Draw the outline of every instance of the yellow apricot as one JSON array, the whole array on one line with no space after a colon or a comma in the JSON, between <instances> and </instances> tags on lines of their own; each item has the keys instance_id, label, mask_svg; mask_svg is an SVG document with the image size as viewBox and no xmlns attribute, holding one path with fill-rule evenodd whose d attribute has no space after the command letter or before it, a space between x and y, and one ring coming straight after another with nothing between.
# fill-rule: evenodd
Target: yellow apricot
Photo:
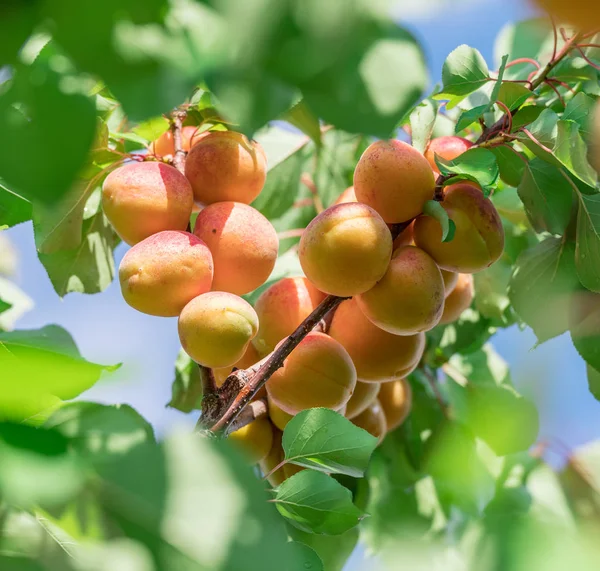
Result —
<instances>
[{"instance_id":1,"label":"yellow apricot","mask_svg":"<svg viewBox=\"0 0 600 571\"><path fill-rule=\"evenodd\" d=\"M222 386L222 385L234 368L239 369L246 369L258 362L260 360L260 356L251 342L242 357L232 366L212 369L218 387ZM256 397L259 398L260 390ZM260 396L267 396L264 394Z\"/></svg>"},{"instance_id":2,"label":"yellow apricot","mask_svg":"<svg viewBox=\"0 0 600 571\"><path fill-rule=\"evenodd\" d=\"M394 252L388 269L382 279L371 289L355 298L358 305L367 318L379 328L396 335L409 335L430 330L437 325L442 315L444 304L444 284L440 270L434 260L422 250L413 246L404 246Z\"/></svg>"},{"instance_id":3,"label":"yellow apricot","mask_svg":"<svg viewBox=\"0 0 600 571\"><path fill-rule=\"evenodd\" d=\"M258 318L252 306L236 295L224 292L209 292L195 298L183 308L178 321L179 336L183 349L198 363L207 367L224 367L233 366L244 354L248 345L258 330Z\"/></svg>"},{"instance_id":4,"label":"yellow apricot","mask_svg":"<svg viewBox=\"0 0 600 571\"><path fill-rule=\"evenodd\" d=\"M248 204L254 200L263 188L266 178L266 157L262 148L257 142L248 140L243 134L231 131L212 131L196 143L189 152L185 165L185 175L191 183L196 200L205 204L227 201L234 201Z\"/></svg>"},{"instance_id":5,"label":"yellow apricot","mask_svg":"<svg viewBox=\"0 0 600 571\"><path fill-rule=\"evenodd\" d=\"M555 17L560 22L565 22L573 25L579 29L588 32L600 28L600 7L596 1L592 0L572 0L568 1L562 0L537 0L538 4L551 15Z\"/></svg>"},{"instance_id":6,"label":"yellow apricot","mask_svg":"<svg viewBox=\"0 0 600 571\"><path fill-rule=\"evenodd\" d=\"M441 270L442 277L444 282L445 294L446 299L450 295L456 286L458 279L459 275L457 272L453 272L445 270Z\"/></svg>"},{"instance_id":7,"label":"yellow apricot","mask_svg":"<svg viewBox=\"0 0 600 571\"><path fill-rule=\"evenodd\" d=\"M425 203L434 197L435 180L428 162L422 154L406 143L396 140L382 140L372 144L366 149L358 162L354 174L354 187L357 200L374 208L387 223L398 223L408 221L421 213Z\"/></svg>"},{"instance_id":8,"label":"yellow apricot","mask_svg":"<svg viewBox=\"0 0 600 571\"><path fill-rule=\"evenodd\" d=\"M357 202L356 193L355 195L354 187L350 186L341 193L334 203L335 205L345 203L353 202Z\"/></svg>"},{"instance_id":9,"label":"yellow apricot","mask_svg":"<svg viewBox=\"0 0 600 571\"><path fill-rule=\"evenodd\" d=\"M410 412L412 403L412 391L410 385L406 379L399 379L393 382L382 384L378 398L384 413L386 419L387 431L389 432L399 427L404 421Z\"/></svg>"},{"instance_id":10,"label":"yellow apricot","mask_svg":"<svg viewBox=\"0 0 600 571\"><path fill-rule=\"evenodd\" d=\"M265 355L271 352L280 341L291 334L312 312L326 296L317 289L304 277L289 277L280 280L264 291L255 303L255 309L259 318L259 330L257 336L253 339L253 343L261 354Z\"/></svg>"},{"instance_id":11,"label":"yellow apricot","mask_svg":"<svg viewBox=\"0 0 600 571\"><path fill-rule=\"evenodd\" d=\"M354 298L342 302L335 312L329 331L329 335L341 343L348 352L353 361L356 368L358 379L364 382L387 382L404 377L414 370L422 357L425 346L425 337L423 333L409 336L400 336L389 333L374 325L362 312Z\"/></svg>"},{"instance_id":12,"label":"yellow apricot","mask_svg":"<svg viewBox=\"0 0 600 571\"><path fill-rule=\"evenodd\" d=\"M351 419L351 422L357 426L365 430L375 437L382 441L387 431L386 418L382 407L378 399L374 399L376 400L360 414L357 416Z\"/></svg>"},{"instance_id":13,"label":"yellow apricot","mask_svg":"<svg viewBox=\"0 0 600 571\"><path fill-rule=\"evenodd\" d=\"M361 293L371 288L385 274L392 252L392 239L388 228L380 216L371 207L358 203L346 203L332 206L313 219L304 232L299 244L299 260L306 276L319 290L333 295L345 297Z\"/></svg>"},{"instance_id":14,"label":"yellow apricot","mask_svg":"<svg viewBox=\"0 0 600 571\"><path fill-rule=\"evenodd\" d=\"M393 251L403 246L413 245L414 221L404 230L397 236L393 243Z\"/></svg>"},{"instance_id":15,"label":"yellow apricot","mask_svg":"<svg viewBox=\"0 0 600 571\"><path fill-rule=\"evenodd\" d=\"M453 160L473 146L473 143L463 138L456 136L444 136L431 140L425 152L425 156L434 172L438 175L440 172L435 161L435 155L436 155L447 161Z\"/></svg>"},{"instance_id":16,"label":"yellow apricot","mask_svg":"<svg viewBox=\"0 0 600 571\"><path fill-rule=\"evenodd\" d=\"M211 251L214 265L213 290L234 293L240 295L253 291L267 280L273 269L277 258L279 244L277 234L270 221L254 208L245 204L233 202L217 202L206 207L198 214L193 233L205 242Z\"/></svg>"},{"instance_id":17,"label":"yellow apricot","mask_svg":"<svg viewBox=\"0 0 600 571\"><path fill-rule=\"evenodd\" d=\"M473 276L469 274L459 274L457 284L452 292L446 299L444 310L440 323L444 325L456 321L465 310L470 307L474 297L474 293Z\"/></svg>"},{"instance_id":18,"label":"yellow apricot","mask_svg":"<svg viewBox=\"0 0 600 571\"><path fill-rule=\"evenodd\" d=\"M272 447L273 441L273 428L267 416L260 417L229 435L228 438L235 446L237 446L248 459L251 464L255 464L265 459L268 455Z\"/></svg>"},{"instance_id":19,"label":"yellow apricot","mask_svg":"<svg viewBox=\"0 0 600 571\"><path fill-rule=\"evenodd\" d=\"M464 273L475 273L488 267L502 255L504 244L504 233L500 217L491 201L483 195L481 189L471 183L458 183L447 188L444 200L441 204L455 224L456 230L453 239L449 242L442 242L442 231L440 223L430 216L421 216L415 221L414 240L416 245L427 252L437 263L439 267L446 270Z\"/></svg>"},{"instance_id":20,"label":"yellow apricot","mask_svg":"<svg viewBox=\"0 0 600 571\"><path fill-rule=\"evenodd\" d=\"M175 153L173 134L171 130L168 130L149 145L149 154L159 157L176 154ZM198 126L186 126L182 128L181 133L182 150L188 152L200 139L208 134L208 131L200 132Z\"/></svg>"},{"instance_id":21,"label":"yellow apricot","mask_svg":"<svg viewBox=\"0 0 600 571\"><path fill-rule=\"evenodd\" d=\"M211 253L205 243L192 234L179 231L164 231L153 235L132 247L124 256L119 266L119 278L123 297L128 304L139 311L152 315L169 317L178 315L187 303L197 296L210 290L213 276L213 266Z\"/></svg>"},{"instance_id":22,"label":"yellow apricot","mask_svg":"<svg viewBox=\"0 0 600 571\"><path fill-rule=\"evenodd\" d=\"M273 424L279 429L283 431L289 422L294 416L285 412L275 404L271 398L268 398L268 406L269 416Z\"/></svg>"},{"instance_id":23,"label":"yellow apricot","mask_svg":"<svg viewBox=\"0 0 600 571\"><path fill-rule=\"evenodd\" d=\"M279 465L284 460L284 452L282 446L282 432L274 427L273 430L273 439L271 448L267 456L260 461L260 469L264 476L269 475L267 479L274 488L278 486L287 478L282 467L271 474L271 471Z\"/></svg>"},{"instance_id":24,"label":"yellow apricot","mask_svg":"<svg viewBox=\"0 0 600 571\"><path fill-rule=\"evenodd\" d=\"M178 170L167 164L156 162L133 162L125 165L110 173L104 181L102 189L102 201L103 211L117 233L127 244L134 245L152 235L165 230L186 230L191 215L193 203L193 194L189 182Z\"/></svg>"},{"instance_id":25,"label":"yellow apricot","mask_svg":"<svg viewBox=\"0 0 600 571\"><path fill-rule=\"evenodd\" d=\"M338 409L344 406L350 398L356 383L356 370L346 350L336 341L327 335L317 332L310 332L285 360L283 367L274 373L266 385L269 398L282 410L292 415L309 408L322 407Z\"/></svg>"},{"instance_id":26,"label":"yellow apricot","mask_svg":"<svg viewBox=\"0 0 600 571\"><path fill-rule=\"evenodd\" d=\"M360 414L374 402L380 390L381 385L378 383L366 383L361 381L357 381L355 389L346 407L345 415L348 419L352 419Z\"/></svg>"}]
</instances>

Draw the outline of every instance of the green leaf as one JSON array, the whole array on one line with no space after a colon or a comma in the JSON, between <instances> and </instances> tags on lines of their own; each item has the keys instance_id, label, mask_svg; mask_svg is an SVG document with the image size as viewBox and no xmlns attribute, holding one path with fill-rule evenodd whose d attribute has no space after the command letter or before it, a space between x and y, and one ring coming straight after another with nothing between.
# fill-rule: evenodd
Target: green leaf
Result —
<instances>
[{"instance_id":1,"label":"green leaf","mask_svg":"<svg viewBox=\"0 0 600 571\"><path fill-rule=\"evenodd\" d=\"M469 382L469 386L477 385L486 386L493 386L500 385L506 381L509 374L509 369L505 360L495 351L489 342L482 347L465 355L458 354L453 356L450 361L451 367L447 373L458 383L461 379L454 376L452 370L458 370Z\"/></svg>"},{"instance_id":2,"label":"green leaf","mask_svg":"<svg viewBox=\"0 0 600 571\"><path fill-rule=\"evenodd\" d=\"M490 103L488 108L491 110L498 99L500 90L502 85L502 81L505 71L506 65L508 61L508 55L506 54L501 58L501 62L499 67L498 76L492 92L490 98Z\"/></svg>"},{"instance_id":3,"label":"green leaf","mask_svg":"<svg viewBox=\"0 0 600 571\"><path fill-rule=\"evenodd\" d=\"M499 170L495 155L490 150L483 148L475 148L466 151L455 159L447 161L437 156L435 158L441 173L445 175L459 175L450 180L471 180L478 183L483 189L490 188L496 181L499 174Z\"/></svg>"},{"instance_id":4,"label":"green leaf","mask_svg":"<svg viewBox=\"0 0 600 571\"><path fill-rule=\"evenodd\" d=\"M16 63L20 49L33 31L39 19L39 2L35 1L29 2L23 2L19 0L6 0L3 4L0 13L0 67L9 64Z\"/></svg>"},{"instance_id":5,"label":"green leaf","mask_svg":"<svg viewBox=\"0 0 600 571\"><path fill-rule=\"evenodd\" d=\"M457 121L455 130L456 134L465 129L480 119L489 107L489 105L485 104L483 105L479 105L470 109L463 111Z\"/></svg>"},{"instance_id":6,"label":"green leaf","mask_svg":"<svg viewBox=\"0 0 600 571\"><path fill-rule=\"evenodd\" d=\"M557 238L548 238L536 246L522 253L517 260L510 283L509 296L512 305L521 319L532 328L538 339L539 344L565 332L568 328L572 293L578 289L579 283L575 270L575 246L570 242L564 242ZM553 311L547 311L550 306Z\"/></svg>"},{"instance_id":7,"label":"green leaf","mask_svg":"<svg viewBox=\"0 0 600 571\"><path fill-rule=\"evenodd\" d=\"M430 99L426 99L417 106L410 115L411 139L412 146L423 154L431 138L437 117L438 106L436 102Z\"/></svg>"},{"instance_id":8,"label":"green leaf","mask_svg":"<svg viewBox=\"0 0 600 571\"><path fill-rule=\"evenodd\" d=\"M13 192L0 181L0 226L12 227L13 226L31 219L32 215L32 207L31 202L20 195Z\"/></svg>"},{"instance_id":9,"label":"green leaf","mask_svg":"<svg viewBox=\"0 0 600 571\"><path fill-rule=\"evenodd\" d=\"M352 503L352 493L332 478L321 472L310 470L304 470L285 480L278 488L274 502L278 510L289 522L300 530L320 534L335 535L343 534L357 525L363 516L362 512Z\"/></svg>"},{"instance_id":10,"label":"green leaf","mask_svg":"<svg viewBox=\"0 0 600 571\"><path fill-rule=\"evenodd\" d=\"M583 290L572 296L570 311L570 329L572 341L577 351L585 361L585 362L598 371L600 371L600 296L584 290Z\"/></svg>"},{"instance_id":11,"label":"green leaf","mask_svg":"<svg viewBox=\"0 0 600 571\"><path fill-rule=\"evenodd\" d=\"M163 134L169 130L170 126L169 121L163 116L159 116L147 120L137 125L132 130L135 134L150 142L154 141L160 137Z\"/></svg>"},{"instance_id":12,"label":"green leaf","mask_svg":"<svg viewBox=\"0 0 600 571\"><path fill-rule=\"evenodd\" d=\"M51 204L62 197L70 188L77 174L83 167L94 138L96 126L95 108L93 100L72 89L66 91L64 82L67 78L40 64L35 70L21 66L17 68L8 88L0 96L0 146L3 150L0 156L0 170L7 185L15 192L29 200L36 199L47 204ZM30 161L31 156L36 156L35 168L31 168Z\"/></svg>"},{"instance_id":13,"label":"green leaf","mask_svg":"<svg viewBox=\"0 0 600 571\"><path fill-rule=\"evenodd\" d=\"M358 528L354 528L343 534L337 535L321 535L304 532L290 525L289 530L290 536L297 542L307 545L317 553L323 564L325 571L342 571L348 559L354 550L359 540L359 532Z\"/></svg>"},{"instance_id":14,"label":"green leaf","mask_svg":"<svg viewBox=\"0 0 600 571\"><path fill-rule=\"evenodd\" d=\"M107 366L91 363L82 358L70 334L60 326L50 325L37 330L22 330L0 333L0 368L3 372L0 382L3 398L0 408L2 418L27 418L48 407L56 398L65 399L74 398L95 384L103 372L115 370L119 366Z\"/></svg>"},{"instance_id":15,"label":"green leaf","mask_svg":"<svg viewBox=\"0 0 600 571\"><path fill-rule=\"evenodd\" d=\"M430 200L425 203L423 210L423 214L430 216L438 221L442 229L442 242L450 242L454 236L456 228L455 224L448 216L447 212L438 201Z\"/></svg>"},{"instance_id":16,"label":"green leaf","mask_svg":"<svg viewBox=\"0 0 600 571\"><path fill-rule=\"evenodd\" d=\"M86 293L90 294L102 291L112 283L115 273L113 250L119 240L102 212L98 212L93 217L83 220L81 242L76 248L58 251L48 254L39 252L39 258L46 270L56 292L62 297L71 292Z\"/></svg>"},{"instance_id":17,"label":"green leaf","mask_svg":"<svg viewBox=\"0 0 600 571\"><path fill-rule=\"evenodd\" d=\"M600 195L585 195L578 192L579 208L577 220L575 260L577 274L583 286L592 291L600 292Z\"/></svg>"},{"instance_id":18,"label":"green leaf","mask_svg":"<svg viewBox=\"0 0 600 571\"><path fill-rule=\"evenodd\" d=\"M27 509L39 505L46 507L55 507L63 504L79 492L84 482L84 466L69 448L69 441L56 431L2 422L0 428L0 491L4 501L14 506Z\"/></svg>"},{"instance_id":19,"label":"green leaf","mask_svg":"<svg viewBox=\"0 0 600 571\"><path fill-rule=\"evenodd\" d=\"M201 410L202 392L202 386L199 366L181 349L175 362L175 378L172 385L172 397L167 406L181 411L185 413L189 413L193 410Z\"/></svg>"},{"instance_id":20,"label":"green leaf","mask_svg":"<svg viewBox=\"0 0 600 571\"><path fill-rule=\"evenodd\" d=\"M511 263L503 257L494 263L491 267L479 272L473 276L475 289L475 306L477 310L482 316L502 322L505 322L505 313L510 304L508 296L508 288L512 270Z\"/></svg>"},{"instance_id":21,"label":"green leaf","mask_svg":"<svg viewBox=\"0 0 600 571\"><path fill-rule=\"evenodd\" d=\"M310 137L318 148L321 144L321 126L318 117L314 116L303 101L301 100L290 108L283 116L282 119L288 122Z\"/></svg>"},{"instance_id":22,"label":"green leaf","mask_svg":"<svg viewBox=\"0 0 600 571\"><path fill-rule=\"evenodd\" d=\"M449 54L442 68L443 94L458 95L467 95L485 84L489 79L489 71L486 63L479 51L466 45L461 45Z\"/></svg>"},{"instance_id":23,"label":"green leaf","mask_svg":"<svg viewBox=\"0 0 600 571\"><path fill-rule=\"evenodd\" d=\"M579 132L579 125L574 121L559 120L557 124L557 137L554 152L556 156L565 167L579 179L586 184L594 188L596 187L597 178L597 174L587 161L587 146Z\"/></svg>"},{"instance_id":24,"label":"green leaf","mask_svg":"<svg viewBox=\"0 0 600 571\"><path fill-rule=\"evenodd\" d=\"M517 136L522 143L541 159L557 166L560 166L560 161L554 156L553 151L556 141L559 117L552 109L545 108L533 122L529 125L528 130L534 138L532 139L524 133L518 133ZM519 118L520 112L515 116ZM517 127L513 126L513 130Z\"/></svg>"},{"instance_id":25,"label":"green leaf","mask_svg":"<svg viewBox=\"0 0 600 571\"><path fill-rule=\"evenodd\" d=\"M513 119L512 132L515 133L519 129L530 124L539 118L545 109L545 107L536 105L524 105L519 110L519 112L514 114Z\"/></svg>"},{"instance_id":26,"label":"green leaf","mask_svg":"<svg viewBox=\"0 0 600 571\"><path fill-rule=\"evenodd\" d=\"M582 92L575 95L567 104L562 116L562 120L567 121L575 121L579 126L580 132L586 141L590 141L591 129L590 130L591 123L590 118L593 114L595 106L595 99Z\"/></svg>"},{"instance_id":27,"label":"green leaf","mask_svg":"<svg viewBox=\"0 0 600 571\"><path fill-rule=\"evenodd\" d=\"M500 87L497 100L505 104L511 110L519 108L528 98L532 96L532 92L522 84L510 82L503 82ZM518 113L522 113L521 109Z\"/></svg>"},{"instance_id":28,"label":"green leaf","mask_svg":"<svg viewBox=\"0 0 600 571\"><path fill-rule=\"evenodd\" d=\"M587 371L587 377L589 390L596 400L600 401L600 372L588 364L586 365Z\"/></svg>"},{"instance_id":29,"label":"green leaf","mask_svg":"<svg viewBox=\"0 0 600 571\"><path fill-rule=\"evenodd\" d=\"M5 301L0 297L0 314L4 313L5 312L13 307L12 304Z\"/></svg>"},{"instance_id":30,"label":"green leaf","mask_svg":"<svg viewBox=\"0 0 600 571\"><path fill-rule=\"evenodd\" d=\"M500 146L489 149L495 154L499 170L499 177L507 184L516 187L520 185L527 163L527 159L518 151L513 147L503 146Z\"/></svg>"},{"instance_id":31,"label":"green leaf","mask_svg":"<svg viewBox=\"0 0 600 571\"><path fill-rule=\"evenodd\" d=\"M362 476L367 467L371 455L377 444L377 439L362 429L356 426L337 412L322 408L316 408L303 411L295 416L287 425L284 431L282 441L286 461L298 465L323 471L344 474L355 477Z\"/></svg>"},{"instance_id":32,"label":"green leaf","mask_svg":"<svg viewBox=\"0 0 600 571\"><path fill-rule=\"evenodd\" d=\"M534 158L526 164L524 174L518 189L519 196L523 202L528 217L534 229L538 232L546 231L556 234L563 234L569 222L571 215L573 196L572 186L557 167L538 158Z\"/></svg>"},{"instance_id":33,"label":"green leaf","mask_svg":"<svg viewBox=\"0 0 600 571\"><path fill-rule=\"evenodd\" d=\"M299 568L301 568L312 571L324 571L324 565L316 551L304 543L294 541L287 544L288 548L293 552L298 559Z\"/></svg>"},{"instance_id":34,"label":"green leaf","mask_svg":"<svg viewBox=\"0 0 600 571\"><path fill-rule=\"evenodd\" d=\"M444 362L451 358L456 353L468 354L481 348L486 341L491 337L495 330L490 319L486 318L478 312L473 310L467 310L461 314L460 318L455 322L445 327L438 347L436 349L436 353L440 356L444 357Z\"/></svg>"},{"instance_id":35,"label":"green leaf","mask_svg":"<svg viewBox=\"0 0 600 571\"><path fill-rule=\"evenodd\" d=\"M30 297L25 294L17 285L7 279L0 276L0 299L9 306L4 308L0 316L0 331L13 329L18 319L25 313L33 308L33 302Z\"/></svg>"}]
</instances>

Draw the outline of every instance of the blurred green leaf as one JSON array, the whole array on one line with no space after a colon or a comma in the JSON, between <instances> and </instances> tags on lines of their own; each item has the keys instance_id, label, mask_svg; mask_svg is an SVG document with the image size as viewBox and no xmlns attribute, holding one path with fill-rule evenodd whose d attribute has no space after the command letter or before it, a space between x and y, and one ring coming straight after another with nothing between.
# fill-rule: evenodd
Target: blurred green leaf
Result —
<instances>
[{"instance_id":1,"label":"blurred green leaf","mask_svg":"<svg viewBox=\"0 0 600 571\"><path fill-rule=\"evenodd\" d=\"M302 100L295 104L284 114L282 118L300 130L311 138L318 147L321 145L321 126L318 118L313 115L307 107L305 103Z\"/></svg>"},{"instance_id":2,"label":"blurred green leaf","mask_svg":"<svg viewBox=\"0 0 600 571\"><path fill-rule=\"evenodd\" d=\"M334 479L321 472L310 470L303 470L284 481L277 489L277 493L274 502L279 512L293 525L301 530L318 534L335 535L343 534L357 525L363 516L362 512L352 503L352 496L349 490L341 485Z\"/></svg>"},{"instance_id":3,"label":"blurred green leaf","mask_svg":"<svg viewBox=\"0 0 600 571\"><path fill-rule=\"evenodd\" d=\"M198 364L193 361L182 348L175 361L175 377L172 386L172 396L170 401L167 406L181 411L185 413L189 413L193 410L201 410L202 394L202 385L200 375L200 370Z\"/></svg>"},{"instance_id":4,"label":"blurred green leaf","mask_svg":"<svg viewBox=\"0 0 600 571\"><path fill-rule=\"evenodd\" d=\"M324 565L316 551L313 548L302 542L292 541L287 544L287 547L294 553L298 560L298 569L306 569L312 571L324 571Z\"/></svg>"},{"instance_id":5,"label":"blurred green leaf","mask_svg":"<svg viewBox=\"0 0 600 571\"><path fill-rule=\"evenodd\" d=\"M5 304L0 316L0 331L5 330L12 330L20 317L33 308L33 301L15 284L7 279L0 276L0 298Z\"/></svg>"},{"instance_id":6,"label":"blurred green leaf","mask_svg":"<svg viewBox=\"0 0 600 571\"><path fill-rule=\"evenodd\" d=\"M600 195L585 195L578 192L579 208L577 220L575 260L577 274L583 286L592 291L600 292Z\"/></svg>"},{"instance_id":7,"label":"blurred green leaf","mask_svg":"<svg viewBox=\"0 0 600 571\"><path fill-rule=\"evenodd\" d=\"M556 238L548 238L542 242L521 254L516 262L510 284L509 295L512 305L521 319L534 330L539 344L563 333L568 329L571 300L573 293L580 287L575 270L575 248L573 244ZM548 311L548 307L552 307L552 311Z\"/></svg>"},{"instance_id":8,"label":"blurred green leaf","mask_svg":"<svg viewBox=\"0 0 600 571\"><path fill-rule=\"evenodd\" d=\"M486 63L479 51L475 49L463 44L450 53L445 62L442 69L442 78L443 84L442 91L442 95L468 95L486 83L489 79L489 71Z\"/></svg>"},{"instance_id":9,"label":"blurred green leaf","mask_svg":"<svg viewBox=\"0 0 600 571\"><path fill-rule=\"evenodd\" d=\"M314 408L299 413L287 424L283 433L282 443L286 461L294 464L327 472L346 474L350 476L359 477L363 475L371 455L377 444L377 439L364 430L356 426L337 412L323 408Z\"/></svg>"},{"instance_id":10,"label":"blurred green leaf","mask_svg":"<svg viewBox=\"0 0 600 571\"><path fill-rule=\"evenodd\" d=\"M586 365L587 373L588 387L590 392L596 400L600 401L600 372L598 371L588 364Z\"/></svg>"},{"instance_id":11,"label":"blurred green leaf","mask_svg":"<svg viewBox=\"0 0 600 571\"><path fill-rule=\"evenodd\" d=\"M433 100L429 99L425 99L414 109L410 115L411 141L412 146L423 154L431 138L435 124L438 108L438 104Z\"/></svg>"},{"instance_id":12,"label":"blurred green leaf","mask_svg":"<svg viewBox=\"0 0 600 571\"><path fill-rule=\"evenodd\" d=\"M510 304L508 296L508 288L512 270L511 264L507 259L502 258L491 266L473 276L475 289L475 306L477 310L482 316L500 321L504 321L505 317L505 313Z\"/></svg>"},{"instance_id":13,"label":"blurred green leaf","mask_svg":"<svg viewBox=\"0 0 600 571\"><path fill-rule=\"evenodd\" d=\"M436 350L446 360L450 359L455 353L464 354L468 354L481 348L493 334L495 330L490 319L485 317L476 311L470 309L463 312L457 321L452 324L446 326L442 331L442 337Z\"/></svg>"},{"instance_id":14,"label":"blurred green leaf","mask_svg":"<svg viewBox=\"0 0 600 571\"><path fill-rule=\"evenodd\" d=\"M0 225L11 227L15 225L31 219L32 215L32 207L31 202L20 195L13 192L0 181Z\"/></svg>"},{"instance_id":15,"label":"blurred green leaf","mask_svg":"<svg viewBox=\"0 0 600 571\"><path fill-rule=\"evenodd\" d=\"M8 64L12 64L16 62L18 57L19 51L29 36L33 31L39 19L39 8L40 2L36 0L23 1L21 0L5 0L0 7L0 67Z\"/></svg>"},{"instance_id":16,"label":"blurred green leaf","mask_svg":"<svg viewBox=\"0 0 600 571\"><path fill-rule=\"evenodd\" d=\"M337 535L319 535L302 531L297 528L289 525L289 534L295 541L307 545L317 553L321 560L325 571L342 571L348 559L354 550L359 540L359 532L358 528L354 528L343 534Z\"/></svg>"},{"instance_id":17,"label":"blurred green leaf","mask_svg":"<svg viewBox=\"0 0 600 571\"><path fill-rule=\"evenodd\" d=\"M459 180L470 180L479 184L482 188L487 189L491 187L496 181L499 174L499 170L495 155L490 150L482 148L475 148L466 151L455 159L447 161L436 155L435 159L439 169L443 175L458 175L451 178L447 183Z\"/></svg>"}]
</instances>

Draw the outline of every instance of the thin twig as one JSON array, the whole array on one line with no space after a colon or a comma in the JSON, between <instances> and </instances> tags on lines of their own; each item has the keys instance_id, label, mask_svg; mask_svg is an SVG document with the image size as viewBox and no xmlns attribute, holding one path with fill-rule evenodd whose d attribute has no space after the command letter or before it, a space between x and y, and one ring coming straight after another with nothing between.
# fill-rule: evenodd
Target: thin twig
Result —
<instances>
[{"instance_id":1,"label":"thin twig","mask_svg":"<svg viewBox=\"0 0 600 571\"><path fill-rule=\"evenodd\" d=\"M448 408L440 391L438 385L438 380L431 370L427 367L422 367L421 369L428 382L441 409L444 415L448 419Z\"/></svg>"},{"instance_id":2,"label":"thin twig","mask_svg":"<svg viewBox=\"0 0 600 571\"><path fill-rule=\"evenodd\" d=\"M266 399L260 399L252 402L241 412L235 421L230 426L229 433L234 432L240 429L254 421L266 415L268 411Z\"/></svg>"},{"instance_id":3,"label":"thin twig","mask_svg":"<svg viewBox=\"0 0 600 571\"><path fill-rule=\"evenodd\" d=\"M174 150L174 154L172 162L174 167L178 169L183 175L185 171L185 165L186 153L182 147L182 130L183 122L187 116L187 112L179 108L171 114L171 130L173 134Z\"/></svg>"},{"instance_id":4,"label":"thin twig","mask_svg":"<svg viewBox=\"0 0 600 571\"><path fill-rule=\"evenodd\" d=\"M315 184L313 179L310 174L305 172L301 176L301 181L309 190L311 192L312 198L317 214L319 214L324 211L324 206L322 201L319 195L318 190Z\"/></svg>"}]
</instances>

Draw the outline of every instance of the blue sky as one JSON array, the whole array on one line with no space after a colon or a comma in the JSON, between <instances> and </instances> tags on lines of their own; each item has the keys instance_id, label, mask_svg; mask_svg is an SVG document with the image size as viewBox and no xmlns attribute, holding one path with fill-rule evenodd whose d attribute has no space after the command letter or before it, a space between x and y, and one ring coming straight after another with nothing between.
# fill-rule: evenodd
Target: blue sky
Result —
<instances>
[{"instance_id":1,"label":"blue sky","mask_svg":"<svg viewBox=\"0 0 600 571\"><path fill-rule=\"evenodd\" d=\"M103 293L92 296L71 293L63 300L59 299L36 255L31 224L27 223L6 231L18 251L20 262L17 284L36 302L35 310L25 315L18 324L22 328L37 328L49 323L58 323L71 332L84 356L92 361L109 364L122 362L123 366L118 372L89 391L84 397L105 402L125 402L133 405L162 432L181 424L192 426L195 422L195 415L186 416L164 408L170 397L174 361L179 349L176 320L146 316L130 308L122 300L118 284L114 283ZM577 446L600 435L600 405L588 392L584 364L574 351L568 336L555 339L532 351L534 337L530 331L521 332L514 328L500 334L493 340L497 351L508 360L516 383L524 393L532 396L537 402L541 415L541 438L557 440L569 447ZM399 16L416 34L424 45L433 79L439 78L442 64L447 54L460 44L466 43L479 49L492 67L493 40L505 23L531 15L534 11L519 0L452 0L424 1L404 0L410 10L399 9ZM435 4L437 8L430 14L416 14L415 9ZM126 247L122 245L117 250L117 265L125 252Z\"/></svg>"}]
</instances>

